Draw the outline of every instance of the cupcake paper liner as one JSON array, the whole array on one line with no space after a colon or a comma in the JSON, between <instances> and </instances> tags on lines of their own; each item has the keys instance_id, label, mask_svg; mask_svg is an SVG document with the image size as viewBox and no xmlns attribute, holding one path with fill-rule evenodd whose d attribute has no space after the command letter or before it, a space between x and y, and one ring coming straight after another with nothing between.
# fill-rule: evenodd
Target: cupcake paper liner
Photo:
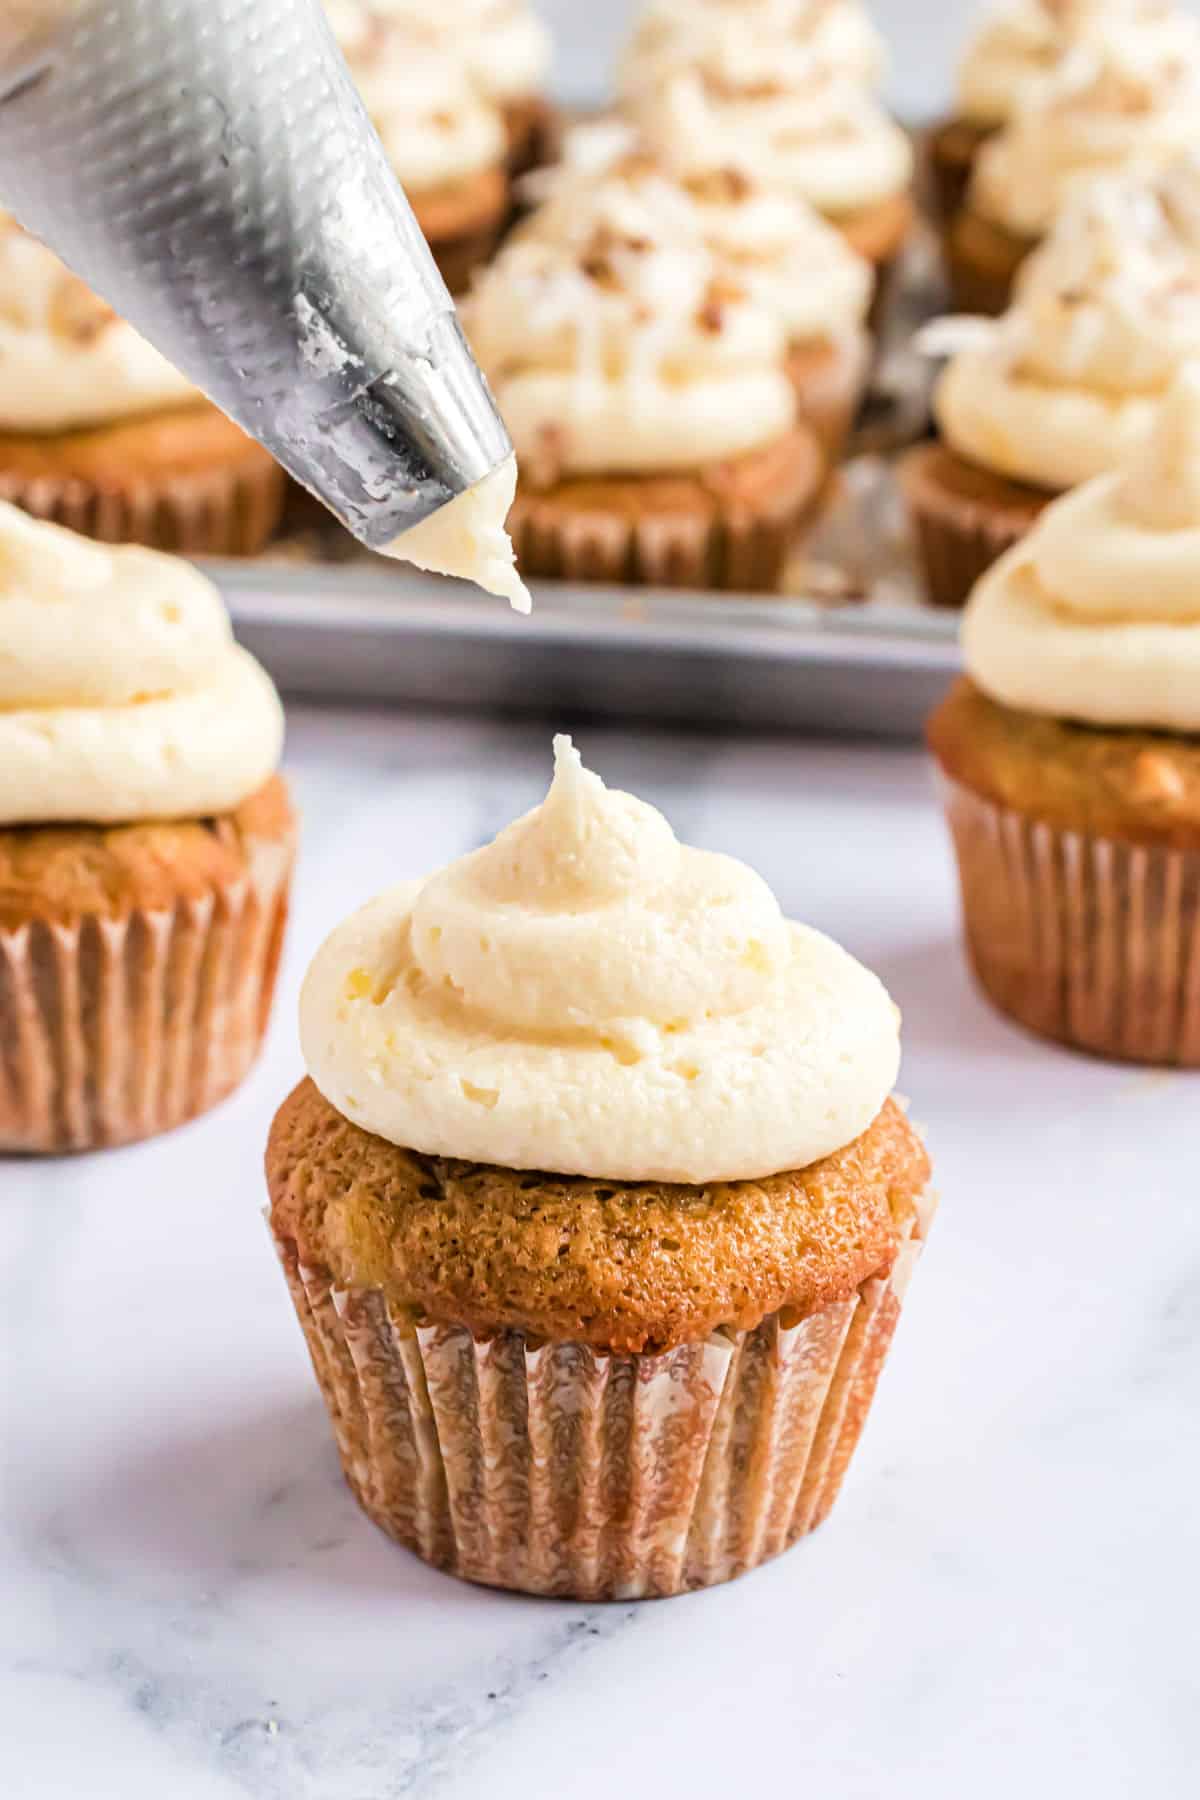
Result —
<instances>
[{"instance_id":1,"label":"cupcake paper liner","mask_svg":"<svg viewBox=\"0 0 1200 1800\"><path fill-rule=\"evenodd\" d=\"M1003 313L1011 302L1015 280L1022 263L1036 247L1035 241L1015 238L964 208L950 222L944 234L944 255L954 311L995 317Z\"/></svg>"},{"instance_id":2,"label":"cupcake paper liner","mask_svg":"<svg viewBox=\"0 0 1200 1800\"><path fill-rule=\"evenodd\" d=\"M677 477L652 476L564 482L545 491L519 491L507 522L518 566L524 577L761 593L775 590L796 534L819 503L826 461L811 431L799 429L780 443L741 461Z\"/></svg>"},{"instance_id":3,"label":"cupcake paper liner","mask_svg":"<svg viewBox=\"0 0 1200 1800\"><path fill-rule=\"evenodd\" d=\"M978 579L1008 550L1025 536L1038 515L1035 508L1026 511L943 489L934 478L922 479L930 448L922 444L906 454L898 464L898 477L906 502L928 600L937 607L962 609ZM1048 493L1045 505L1054 497Z\"/></svg>"},{"instance_id":4,"label":"cupcake paper liner","mask_svg":"<svg viewBox=\"0 0 1200 1800\"><path fill-rule=\"evenodd\" d=\"M247 872L237 881L163 911L136 910L114 920L90 915L70 924L36 921L0 933L0 1152L76 1151L137 1141L177 1125L215 1105L241 1081L256 1056L268 1018L284 929L293 847L289 840L251 844Z\"/></svg>"},{"instance_id":5,"label":"cupcake paper liner","mask_svg":"<svg viewBox=\"0 0 1200 1800\"><path fill-rule=\"evenodd\" d=\"M281 521L286 483L283 471L263 450L226 469L184 472L165 469L160 477L111 478L98 485L73 475L29 474L0 467L0 497L38 518L109 544L135 544L184 555L253 555L265 547Z\"/></svg>"},{"instance_id":6,"label":"cupcake paper liner","mask_svg":"<svg viewBox=\"0 0 1200 1800\"><path fill-rule=\"evenodd\" d=\"M953 218L964 204L979 151L990 136L995 135L992 129L972 125L964 119L950 119L930 130L926 137L923 170L927 178L929 207L934 218L944 223Z\"/></svg>"},{"instance_id":7,"label":"cupcake paper liner","mask_svg":"<svg viewBox=\"0 0 1200 1800\"><path fill-rule=\"evenodd\" d=\"M866 391L873 353L872 341L864 331L823 346L796 345L788 362L801 418L815 436L830 466L840 461Z\"/></svg>"},{"instance_id":8,"label":"cupcake paper liner","mask_svg":"<svg viewBox=\"0 0 1200 1800\"><path fill-rule=\"evenodd\" d=\"M868 1279L851 1298L795 1323L776 1313L750 1332L728 1332L658 1355L606 1355L578 1343L536 1343L511 1330L481 1342L462 1327L418 1326L392 1310L380 1290L339 1291L327 1270L302 1265L291 1240L276 1241L350 1485L371 1520L427 1562L468 1580L536 1594L592 1600L661 1597L731 1579L785 1550L829 1512L863 1425L932 1208L930 1203L887 1277Z\"/></svg>"},{"instance_id":9,"label":"cupcake paper liner","mask_svg":"<svg viewBox=\"0 0 1200 1800\"><path fill-rule=\"evenodd\" d=\"M999 805L942 776L944 799L958 861L968 955L980 987L1001 1011L1038 1034L1104 1057L1163 1065L1200 1066L1200 851L1145 845L1065 830Z\"/></svg>"}]
</instances>

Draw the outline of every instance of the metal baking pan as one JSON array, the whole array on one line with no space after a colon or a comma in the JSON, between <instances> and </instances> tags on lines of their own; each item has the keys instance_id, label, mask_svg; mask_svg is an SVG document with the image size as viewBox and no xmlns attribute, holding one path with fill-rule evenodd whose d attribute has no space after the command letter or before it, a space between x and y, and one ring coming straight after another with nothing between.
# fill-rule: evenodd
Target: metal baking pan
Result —
<instances>
[{"instance_id":1,"label":"metal baking pan","mask_svg":"<svg viewBox=\"0 0 1200 1800\"><path fill-rule=\"evenodd\" d=\"M337 567L215 561L205 565L223 588L240 640L263 662L283 690L297 696L604 717L634 717L700 725L802 729L912 738L959 663L953 619L911 606L876 601L832 607L815 600L536 584L532 617L519 619L504 604L460 584L356 562Z\"/></svg>"}]
</instances>

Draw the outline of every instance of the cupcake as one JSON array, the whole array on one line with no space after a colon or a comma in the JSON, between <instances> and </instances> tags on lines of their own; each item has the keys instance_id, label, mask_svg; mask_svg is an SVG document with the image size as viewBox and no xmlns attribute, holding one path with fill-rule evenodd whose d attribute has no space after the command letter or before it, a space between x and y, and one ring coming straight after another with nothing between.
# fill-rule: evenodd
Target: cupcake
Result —
<instances>
[{"instance_id":1,"label":"cupcake","mask_svg":"<svg viewBox=\"0 0 1200 1800\"><path fill-rule=\"evenodd\" d=\"M1009 303L1018 269L1051 228L1065 204L1087 184L1106 174L1148 179L1194 144L1200 97L1200 49L1163 54L1154 43L1119 44L1109 39L1080 46L1050 78L1034 84L1008 126L981 148L964 204L947 233L947 263L955 305L966 311L997 315Z\"/></svg>"},{"instance_id":2,"label":"cupcake","mask_svg":"<svg viewBox=\"0 0 1200 1800\"><path fill-rule=\"evenodd\" d=\"M859 0L648 0L639 16L619 70L621 92L632 97L655 88L700 60L714 63L736 62L748 41L771 50L773 56L793 63L814 62L840 79L873 88L881 84L887 61L884 43Z\"/></svg>"},{"instance_id":3,"label":"cupcake","mask_svg":"<svg viewBox=\"0 0 1200 1800\"><path fill-rule=\"evenodd\" d=\"M860 1432L930 1212L926 1153L890 1092L899 1060L897 1014L876 979L824 936L785 921L763 881L733 859L681 847L659 813L588 775L563 738L548 799L488 846L432 876L388 891L333 932L304 982L300 1031L309 1074L276 1114L266 1157L271 1225L352 1489L371 1519L425 1560L471 1581L586 1600L668 1595L732 1578L783 1550L826 1516Z\"/></svg>"},{"instance_id":4,"label":"cupcake","mask_svg":"<svg viewBox=\"0 0 1200 1800\"><path fill-rule=\"evenodd\" d=\"M669 169L657 155L639 147L633 133L609 139L616 153L596 168L584 157L582 168L568 159L546 185L547 197L522 228L522 235L581 248L600 222L615 236L705 247L752 300L780 319L788 340L788 363L802 418L819 439L831 463L841 452L860 404L869 368L871 346L865 323L873 288L872 268L812 208L793 196L766 189L738 169Z\"/></svg>"},{"instance_id":5,"label":"cupcake","mask_svg":"<svg viewBox=\"0 0 1200 1800\"><path fill-rule=\"evenodd\" d=\"M284 925L296 827L277 767L283 732L280 703L264 671L234 643L218 591L188 563L139 547L110 549L0 503L0 1043L0 1151L56 1153L131 1142L177 1125L214 1105L239 1083L254 1058L267 1020Z\"/></svg>"},{"instance_id":6,"label":"cupcake","mask_svg":"<svg viewBox=\"0 0 1200 1800\"><path fill-rule=\"evenodd\" d=\"M1045 247L1027 264L1012 310L1000 321L983 325L981 339L952 356L935 389L933 404L941 440L909 450L899 464L899 479L912 517L930 598L938 605L960 606L983 571L1027 532L1053 497L1117 465L1145 434L1178 368L1200 353L1200 262L1181 238L1153 189L1130 183L1100 183L1075 199Z\"/></svg>"},{"instance_id":7,"label":"cupcake","mask_svg":"<svg viewBox=\"0 0 1200 1800\"><path fill-rule=\"evenodd\" d=\"M194 555L252 554L264 546L280 520L285 477L271 456L205 399L141 337L12 219L0 213L0 499L109 543L130 542Z\"/></svg>"},{"instance_id":8,"label":"cupcake","mask_svg":"<svg viewBox=\"0 0 1200 1800\"><path fill-rule=\"evenodd\" d=\"M824 456L811 432L799 423L785 329L707 248L648 235L617 230L603 213L591 211L567 244L525 233L510 241L478 279L462 310L463 325L515 445L520 475L509 527L521 576L761 592L775 588L794 536L818 501L825 474Z\"/></svg>"},{"instance_id":9,"label":"cupcake","mask_svg":"<svg viewBox=\"0 0 1200 1800\"><path fill-rule=\"evenodd\" d=\"M473 271L489 257L509 218L510 193L508 170L509 140L502 108L475 81L461 45L452 48L431 28L420 30L386 5L336 5L327 0L327 10L361 97L449 290L456 295L465 288Z\"/></svg>"},{"instance_id":10,"label":"cupcake","mask_svg":"<svg viewBox=\"0 0 1200 1800\"><path fill-rule=\"evenodd\" d=\"M963 621L966 674L929 722L929 742L942 773L959 868L968 953L979 984L1000 1010L1035 1032L1096 1054L1149 1063L1200 1066L1200 375L1195 366L1181 373L1150 438L1121 470L1086 484L1049 507L1030 536L992 569L975 590Z\"/></svg>"},{"instance_id":11,"label":"cupcake","mask_svg":"<svg viewBox=\"0 0 1200 1800\"><path fill-rule=\"evenodd\" d=\"M701 157L711 169L738 169L766 187L801 199L828 219L883 278L892 266L908 236L912 221L910 142L865 88L830 73L811 57L788 57L773 42L744 36L720 54L707 54L702 43L687 66L660 83L630 97L629 110L649 144L670 166L698 167Z\"/></svg>"},{"instance_id":12,"label":"cupcake","mask_svg":"<svg viewBox=\"0 0 1200 1800\"><path fill-rule=\"evenodd\" d=\"M936 210L947 220L961 207L980 146L1013 119L1031 85L1051 76L1079 46L1107 38L1151 55L1196 57L1200 27L1174 0L1009 0L988 14L971 38L958 69L956 109L953 116L933 131L929 148Z\"/></svg>"}]
</instances>

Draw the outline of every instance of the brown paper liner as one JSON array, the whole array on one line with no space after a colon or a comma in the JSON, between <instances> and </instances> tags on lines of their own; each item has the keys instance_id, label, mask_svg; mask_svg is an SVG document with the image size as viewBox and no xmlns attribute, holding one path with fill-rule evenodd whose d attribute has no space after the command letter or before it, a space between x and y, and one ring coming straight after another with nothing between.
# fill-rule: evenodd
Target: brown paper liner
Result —
<instances>
[{"instance_id":1,"label":"brown paper liner","mask_svg":"<svg viewBox=\"0 0 1200 1800\"><path fill-rule=\"evenodd\" d=\"M795 1323L776 1313L751 1332L729 1332L658 1355L607 1355L575 1343L532 1343L514 1331L480 1342L460 1327L414 1326L391 1310L382 1291L337 1291L327 1270L301 1266L291 1240L276 1243L332 1421L346 1477L364 1510L384 1531L435 1566L472 1581L531 1593L590 1600L661 1597L731 1579L778 1554L822 1521L832 1505L864 1422L932 1209L930 1203L888 1276L867 1280L851 1298Z\"/></svg>"},{"instance_id":2,"label":"brown paper liner","mask_svg":"<svg viewBox=\"0 0 1200 1800\"><path fill-rule=\"evenodd\" d=\"M796 392L801 419L817 439L828 462L833 465L841 459L865 393L870 370L872 345L864 331L839 340L793 345L788 357L788 373Z\"/></svg>"},{"instance_id":3,"label":"brown paper liner","mask_svg":"<svg viewBox=\"0 0 1200 1800\"><path fill-rule=\"evenodd\" d=\"M0 1152L66 1152L130 1143L172 1128L215 1105L238 1085L254 1061L268 1020L286 919L294 840L288 837L248 841L245 873L237 880L161 911L135 910L113 919L89 915L69 924L39 920L0 933Z\"/></svg>"},{"instance_id":4,"label":"brown paper liner","mask_svg":"<svg viewBox=\"0 0 1200 1800\"><path fill-rule=\"evenodd\" d=\"M979 985L1001 1011L1039 1035L1109 1058L1163 1065L1200 1067L1200 851L1134 843L1065 830L996 804L942 775L943 793L958 862L968 956Z\"/></svg>"},{"instance_id":5,"label":"brown paper liner","mask_svg":"<svg viewBox=\"0 0 1200 1800\"><path fill-rule=\"evenodd\" d=\"M800 426L785 439L742 458L684 475L569 479L543 491L520 486L508 522L518 566L524 577L762 593L776 589L796 533L818 504L825 478L825 459L811 432Z\"/></svg>"},{"instance_id":6,"label":"brown paper liner","mask_svg":"<svg viewBox=\"0 0 1200 1800\"><path fill-rule=\"evenodd\" d=\"M1023 538L1055 496L974 467L941 444L921 444L901 456L896 473L907 507L929 601L939 607L962 608L976 582L1004 553Z\"/></svg>"},{"instance_id":7,"label":"brown paper liner","mask_svg":"<svg viewBox=\"0 0 1200 1800\"><path fill-rule=\"evenodd\" d=\"M952 219L964 204L979 149L994 133L994 128L976 125L965 119L952 118L930 129L925 138L922 165L925 174L930 210L934 219L944 224Z\"/></svg>"},{"instance_id":8,"label":"brown paper liner","mask_svg":"<svg viewBox=\"0 0 1200 1800\"><path fill-rule=\"evenodd\" d=\"M253 555L265 546L281 520L286 485L284 473L274 459L221 413L206 403L110 426L44 436L0 435L0 497L36 517L111 544L132 543L184 555Z\"/></svg>"},{"instance_id":9,"label":"brown paper liner","mask_svg":"<svg viewBox=\"0 0 1200 1800\"><path fill-rule=\"evenodd\" d=\"M954 310L994 317L1004 312L1010 303L1017 274L1022 264L1037 246L1036 240L1017 237L964 207L949 224L944 239L945 262Z\"/></svg>"}]
</instances>

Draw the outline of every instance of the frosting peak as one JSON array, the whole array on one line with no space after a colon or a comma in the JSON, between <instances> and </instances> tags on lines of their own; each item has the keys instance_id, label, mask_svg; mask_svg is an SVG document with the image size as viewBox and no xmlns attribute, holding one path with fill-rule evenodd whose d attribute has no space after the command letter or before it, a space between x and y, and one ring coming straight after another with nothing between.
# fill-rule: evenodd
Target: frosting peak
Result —
<instances>
[{"instance_id":1,"label":"frosting peak","mask_svg":"<svg viewBox=\"0 0 1200 1800\"><path fill-rule=\"evenodd\" d=\"M423 1153L617 1179L710 1180L748 1178L804 1165L850 1142L875 1116L894 1080L899 1055L896 1013L876 979L820 934L787 922L762 878L729 857L681 846L660 813L585 771L569 739L559 738L554 779L544 803L485 847L429 878L386 893L333 933L309 970L300 1007L303 1051L314 1080L334 1106L370 1131Z\"/></svg>"},{"instance_id":2,"label":"frosting peak","mask_svg":"<svg viewBox=\"0 0 1200 1800\"><path fill-rule=\"evenodd\" d=\"M1083 485L1047 509L1027 538L988 572L971 597L964 622L963 643L967 667L980 686L1001 701L1024 709L1108 725L1200 732L1200 369L1182 370L1144 446L1120 470Z\"/></svg>"}]
</instances>

